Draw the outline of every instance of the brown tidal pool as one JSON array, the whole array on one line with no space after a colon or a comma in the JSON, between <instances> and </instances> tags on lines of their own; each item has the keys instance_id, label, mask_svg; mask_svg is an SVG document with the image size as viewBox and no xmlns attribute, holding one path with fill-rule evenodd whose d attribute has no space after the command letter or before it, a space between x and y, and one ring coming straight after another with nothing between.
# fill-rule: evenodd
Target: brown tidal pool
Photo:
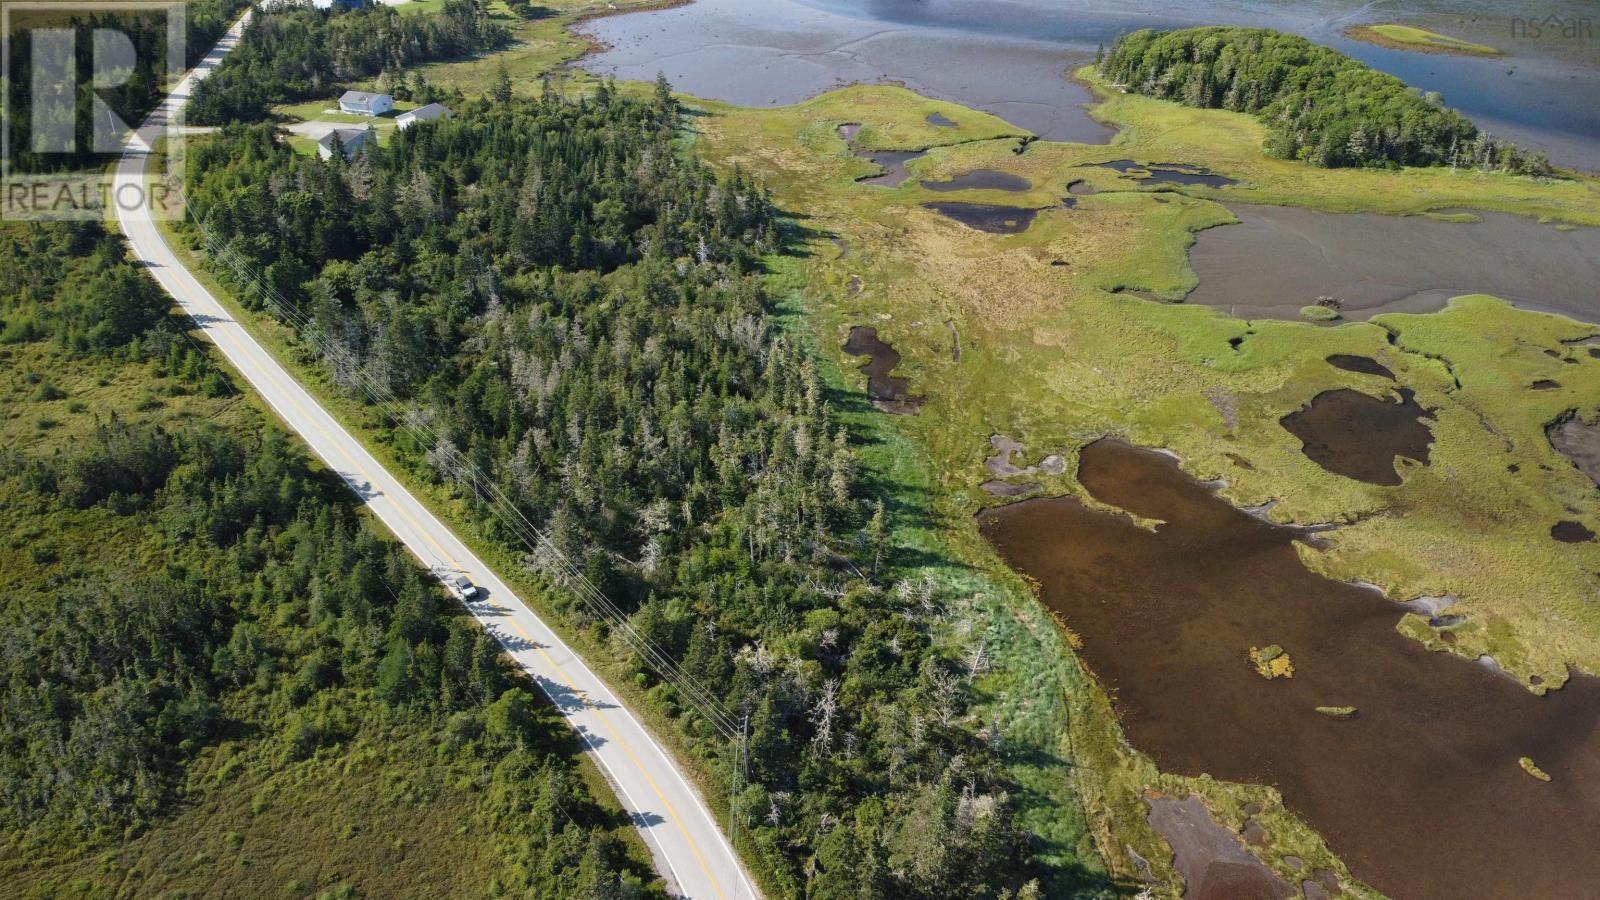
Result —
<instances>
[{"instance_id":1,"label":"brown tidal pool","mask_svg":"<svg viewBox=\"0 0 1600 900\"><path fill-rule=\"evenodd\" d=\"M1398 485L1403 482L1396 466L1396 457L1403 457L1427 465L1433 433L1424 420L1432 417L1429 411L1416 402L1411 390L1399 387L1397 398L1379 398L1352 389L1338 389L1321 392L1306 406L1281 418L1282 427L1303 441L1303 453L1325 469L1340 475L1378 485Z\"/></svg>"},{"instance_id":2,"label":"brown tidal pool","mask_svg":"<svg viewBox=\"0 0 1600 900\"><path fill-rule=\"evenodd\" d=\"M997 234L1017 234L1025 231L1031 226L1039 211L1035 209L1002 205L942 201L921 204L926 208L976 230Z\"/></svg>"},{"instance_id":3,"label":"brown tidal pool","mask_svg":"<svg viewBox=\"0 0 1600 900\"><path fill-rule=\"evenodd\" d=\"M848 354L869 357L858 369L868 377L867 395L879 409L894 414L917 414L926 398L910 396L908 379L891 374L901 361L901 354L889 344L881 340L873 326L853 326L842 349Z\"/></svg>"},{"instance_id":4,"label":"brown tidal pool","mask_svg":"<svg viewBox=\"0 0 1600 900\"><path fill-rule=\"evenodd\" d=\"M1180 163L1160 163L1142 164L1129 159L1121 159L1099 164L1103 168L1113 169L1126 177L1145 182L1203 186L1221 188L1239 184L1237 180L1216 173L1203 166Z\"/></svg>"},{"instance_id":5,"label":"brown tidal pool","mask_svg":"<svg viewBox=\"0 0 1600 900\"><path fill-rule=\"evenodd\" d=\"M1485 665L1427 649L1394 630L1403 608L1368 589L1324 578L1305 568L1294 545L1304 532L1263 521L1235 508L1183 472L1169 456L1104 439L1083 450L1078 479L1097 500L1163 523L1148 531L1119 513L1091 509L1073 498L1030 500L980 513L981 532L1013 568L1038 580L1041 598L1082 639L1082 657L1111 694L1129 741L1167 771L1274 785L1294 812L1319 831L1358 877L1397 900L1594 897L1600 884L1600 680L1581 675L1541 698ZM1279 644L1293 657L1293 677L1263 680L1247 659L1249 648ZM1355 706L1349 719L1319 714L1317 706ZM1538 781L1519 766L1527 756L1553 780Z\"/></svg>"},{"instance_id":6,"label":"brown tidal pool","mask_svg":"<svg viewBox=\"0 0 1600 900\"><path fill-rule=\"evenodd\" d=\"M923 180L919 182L922 188L938 192L951 192L965 190L995 190L1007 192L1020 192L1029 190L1032 186L1030 180L1014 174L992 169L976 169L946 180Z\"/></svg>"}]
</instances>

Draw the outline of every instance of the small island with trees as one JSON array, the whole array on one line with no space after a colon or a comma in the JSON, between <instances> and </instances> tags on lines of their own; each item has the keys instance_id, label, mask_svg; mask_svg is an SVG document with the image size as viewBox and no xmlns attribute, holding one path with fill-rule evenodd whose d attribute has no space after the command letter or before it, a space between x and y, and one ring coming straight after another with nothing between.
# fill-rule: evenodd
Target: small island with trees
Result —
<instances>
[{"instance_id":1,"label":"small island with trees","mask_svg":"<svg viewBox=\"0 0 1600 900\"><path fill-rule=\"evenodd\" d=\"M1145 29L1122 36L1098 61L1099 73L1123 90L1196 108L1222 109L1256 115L1269 127L1263 148L1269 156L1302 160L1323 168L1419 166L1469 167L1529 175L1549 175L1552 169L1542 153L1528 153L1483 131L1458 112L1447 107L1438 92L1419 92L1397 78L1300 37L1266 29L1231 27L1202 27L1163 32Z\"/></svg>"}]
</instances>

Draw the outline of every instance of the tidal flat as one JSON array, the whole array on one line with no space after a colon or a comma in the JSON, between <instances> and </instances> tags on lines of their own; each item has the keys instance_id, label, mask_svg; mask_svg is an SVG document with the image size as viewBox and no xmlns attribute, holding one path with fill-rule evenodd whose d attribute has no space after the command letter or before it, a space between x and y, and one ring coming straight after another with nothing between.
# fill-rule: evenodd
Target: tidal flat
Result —
<instances>
[{"instance_id":1,"label":"tidal flat","mask_svg":"<svg viewBox=\"0 0 1600 900\"><path fill-rule=\"evenodd\" d=\"M1523 216L1488 212L1472 212L1473 221L1459 222L1421 216L1400 217L1362 213L1330 213L1295 207L1229 204L1239 222L1199 232L1189 258L1199 283L1185 300L1219 309L1241 318L1296 319L1299 308L1328 296L1338 301L1338 311L1345 319L1363 319L1385 312L1431 312L1442 308L1451 297L1471 293L1489 293L1525 308L1564 315L1590 324L1600 321L1600 227L1561 228Z\"/></svg>"}]
</instances>

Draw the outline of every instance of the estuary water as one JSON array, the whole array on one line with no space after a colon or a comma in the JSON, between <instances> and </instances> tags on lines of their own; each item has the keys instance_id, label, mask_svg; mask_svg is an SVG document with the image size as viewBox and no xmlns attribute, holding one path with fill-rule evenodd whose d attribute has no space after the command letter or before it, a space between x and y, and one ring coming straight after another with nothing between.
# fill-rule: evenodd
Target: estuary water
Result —
<instances>
[{"instance_id":1,"label":"estuary water","mask_svg":"<svg viewBox=\"0 0 1600 900\"><path fill-rule=\"evenodd\" d=\"M1336 0L1300 3L1247 0L1212 2L1072 0L697 0L687 6L597 19L584 27L609 48L582 61L591 71L647 81L662 71L681 91L749 106L786 105L848 83L900 83L927 95L986 110L1051 141L1104 142L1111 132L1087 116L1088 92L1065 75L1091 60L1096 48L1131 30L1210 24L1258 25L1299 33L1433 91L1495 133L1578 168L1600 171L1600 167L1600 8L1580 0L1559 0L1526 10L1486 0L1405 0L1384 4ZM1406 21L1502 48L1504 57L1478 58L1388 50L1344 37L1343 29L1367 21Z\"/></svg>"}]
</instances>

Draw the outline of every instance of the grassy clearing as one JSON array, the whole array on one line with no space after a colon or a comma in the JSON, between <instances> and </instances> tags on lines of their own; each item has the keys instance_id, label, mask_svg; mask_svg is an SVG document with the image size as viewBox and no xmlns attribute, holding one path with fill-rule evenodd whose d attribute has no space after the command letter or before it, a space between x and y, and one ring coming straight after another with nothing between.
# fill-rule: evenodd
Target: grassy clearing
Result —
<instances>
[{"instance_id":1,"label":"grassy clearing","mask_svg":"<svg viewBox=\"0 0 1600 900\"><path fill-rule=\"evenodd\" d=\"M364 116L339 112L337 95L328 98L308 101L297 104L285 104L272 108L273 115L287 127L308 122L321 122L355 126L372 126L379 147L387 145L398 129L396 119L398 115L420 105L412 102L396 100L394 110L390 113L378 116ZM318 142L308 136L291 132L286 135L286 143L301 155L313 156L319 153Z\"/></svg>"},{"instance_id":2,"label":"grassy clearing","mask_svg":"<svg viewBox=\"0 0 1600 900\"><path fill-rule=\"evenodd\" d=\"M399 731L368 736L314 759L286 767L247 745L224 744L196 767L189 804L170 820L116 845L86 853L38 853L34 847L0 847L0 871L16 897L207 896L314 896L322 892L383 896L459 896L484 893L501 867L490 827L479 816L480 793L440 766L428 737Z\"/></svg>"},{"instance_id":3,"label":"grassy clearing","mask_svg":"<svg viewBox=\"0 0 1600 900\"><path fill-rule=\"evenodd\" d=\"M1495 48L1411 26L1389 23L1353 26L1344 32L1348 37L1389 48L1425 52L1480 56L1499 56L1503 53Z\"/></svg>"},{"instance_id":4,"label":"grassy clearing","mask_svg":"<svg viewBox=\"0 0 1600 900\"><path fill-rule=\"evenodd\" d=\"M237 396L206 397L180 377L156 374L153 366L127 365L63 365L61 349L44 343L29 343L0 348L0 446L36 454L47 454L74 446L93 437L97 426L106 422L113 412L125 419L134 418L173 428L197 419L226 423L242 422L251 415L247 404L239 404ZM41 391L41 386L49 386L54 391Z\"/></svg>"},{"instance_id":5,"label":"grassy clearing","mask_svg":"<svg viewBox=\"0 0 1600 900\"><path fill-rule=\"evenodd\" d=\"M851 325L869 323L904 356L899 370L928 401L920 415L883 421L928 463L927 495L939 544L993 586L998 617L1025 623L1041 615L1024 588L978 539L970 514L994 499L980 489L988 436L1001 431L1025 442L1023 466L1056 452L1068 459L1067 476L1029 475L1051 493L1082 493L1071 476L1079 447L1106 434L1176 451L1196 477L1227 479L1226 497L1243 505L1279 500L1274 516L1301 522L1343 522L1330 552L1302 551L1309 564L1331 575L1382 583L1396 597L1449 593L1460 596L1470 624L1458 627L1458 653L1491 652L1520 677L1561 683L1566 662L1600 672L1600 621L1587 608L1600 558L1593 545L1557 545L1547 535L1554 516L1568 505L1594 511L1593 486L1548 447L1542 425L1566 407L1591 408L1600 363L1567 351L1560 342L1596 330L1482 298L1459 301L1446 313L1334 325L1234 319L1213 310L1138 298L1179 298L1195 283L1186 252L1195 231L1235 221L1219 199L1414 216L1463 207L1498 210L1574 224L1600 224L1600 187L1593 178L1544 179L1448 170L1323 170L1262 155L1260 124L1251 117L1179 106L1097 88L1103 100L1094 115L1121 129L1109 147L1035 141L1019 156L1016 141L952 115L964 128L929 139L908 133L884 146L941 145L908 166L914 176L944 178L983 167L1029 178L1030 192L956 194L956 198L1036 207L1060 198L1072 180L1097 188L1071 209L1046 209L1023 235L991 235L973 231L920 208L932 195L911 179L894 190L854 182L867 171L835 132L839 123L861 122L863 134L884 134L920 120L925 100L911 95L879 125L870 116L897 96L880 88L848 88L793 107L753 110L707 102L697 123L700 151L718 165L740 165L768 180L781 204L803 214L812 253L783 270L824 353L860 388L840 347ZM1161 843L1143 823L1142 789L1198 790L1237 827L1245 801L1278 809L1271 863L1287 853L1327 860L1326 848L1263 789L1164 776L1124 745L1105 697L1070 680L1065 705L1078 793L1112 872L1132 878L1129 845L1160 872ZM1390 381L1335 369L1323 360L1334 352L1369 356L1389 367L1438 417L1432 467L1409 466L1404 485L1386 489L1332 475L1308 460L1277 420L1323 390L1347 387L1383 395ZM1228 188L1150 186L1094 164L1119 158L1201 164L1244 183ZM1532 398L1526 388L1533 378L1557 378L1564 388ZM961 360L953 359L951 329L960 334Z\"/></svg>"},{"instance_id":6,"label":"grassy clearing","mask_svg":"<svg viewBox=\"0 0 1600 900\"><path fill-rule=\"evenodd\" d=\"M10 897L209 896L463 896L493 894L512 869L520 837L515 824L498 822L481 757L466 756L442 743L438 725L385 709L370 690L346 688L320 694L317 707L358 726L349 737L296 760L262 724L285 711L260 707L258 697L233 698L224 712L237 725L226 739L205 747L189 767L181 801L149 827L124 834L102 834L67 843L25 829L0 829L0 880ZM205 422L239 435L259 432L271 414L259 400L236 389L209 394L199 388L214 369L238 386L244 379L208 351L188 371L168 371L160 359L138 362L136 351L109 357L75 354L47 341L0 345L0 447L44 460L92 441L96 428L114 417L128 424L153 424L181 433ZM102 504L79 510L40 504L21 491L10 496L0 532L0 595L15 603L48 602L52 586L124 579L166 571L182 557L139 514ZM550 707L538 708L540 729L560 737L554 750L600 804L637 869L648 870L650 856L600 774ZM281 609L292 617L301 598L283 597Z\"/></svg>"},{"instance_id":7,"label":"grassy clearing","mask_svg":"<svg viewBox=\"0 0 1600 900\"><path fill-rule=\"evenodd\" d=\"M408 16L436 14L443 6L445 0L407 0L405 2L392 6L398 14Z\"/></svg>"},{"instance_id":8,"label":"grassy clearing","mask_svg":"<svg viewBox=\"0 0 1600 900\"><path fill-rule=\"evenodd\" d=\"M419 104L395 99L393 112L377 116L364 116L339 112L338 96L331 96L327 98L277 106L273 110L274 114L289 122L321 121L355 125L370 124L379 129L395 127L394 119L407 110L414 109Z\"/></svg>"}]
</instances>

